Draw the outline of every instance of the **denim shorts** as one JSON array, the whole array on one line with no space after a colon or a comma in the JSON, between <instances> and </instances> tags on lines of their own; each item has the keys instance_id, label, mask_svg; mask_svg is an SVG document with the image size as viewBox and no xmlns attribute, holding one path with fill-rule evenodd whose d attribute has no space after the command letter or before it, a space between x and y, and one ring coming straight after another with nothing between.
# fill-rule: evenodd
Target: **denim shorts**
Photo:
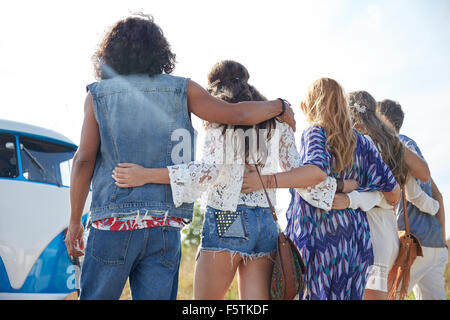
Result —
<instances>
[{"instance_id":1,"label":"denim shorts","mask_svg":"<svg viewBox=\"0 0 450 320\"><path fill-rule=\"evenodd\" d=\"M250 207L242 205L237 207L236 212L218 210L208 206L205 215L202 233L200 250L217 251L228 251L234 254L239 253L244 258L253 258L268 255L276 250L276 241L278 234L278 227L274 220L270 208Z\"/></svg>"}]
</instances>

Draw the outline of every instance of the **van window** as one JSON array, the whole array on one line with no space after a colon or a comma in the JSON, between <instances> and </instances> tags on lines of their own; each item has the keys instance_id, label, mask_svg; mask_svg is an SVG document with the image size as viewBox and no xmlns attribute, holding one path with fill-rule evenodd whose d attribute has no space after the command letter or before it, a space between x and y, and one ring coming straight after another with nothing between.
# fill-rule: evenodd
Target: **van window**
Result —
<instances>
[{"instance_id":1,"label":"van window","mask_svg":"<svg viewBox=\"0 0 450 320\"><path fill-rule=\"evenodd\" d=\"M70 168L70 161L73 157L75 152L74 148L67 146L55 143L24 136L19 137L23 175L26 180L43 182L57 185L69 186Z\"/></svg>"},{"instance_id":2,"label":"van window","mask_svg":"<svg viewBox=\"0 0 450 320\"><path fill-rule=\"evenodd\" d=\"M14 178L18 176L18 170L16 148L16 142L15 138L12 134L0 133L0 178Z\"/></svg>"}]
</instances>

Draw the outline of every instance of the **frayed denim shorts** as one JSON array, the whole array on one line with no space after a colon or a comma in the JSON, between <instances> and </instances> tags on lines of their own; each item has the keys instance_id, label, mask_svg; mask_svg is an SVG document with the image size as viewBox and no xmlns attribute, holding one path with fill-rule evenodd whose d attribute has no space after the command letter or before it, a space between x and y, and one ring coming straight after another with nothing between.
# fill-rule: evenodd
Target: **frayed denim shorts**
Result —
<instances>
[{"instance_id":1,"label":"frayed denim shorts","mask_svg":"<svg viewBox=\"0 0 450 320\"><path fill-rule=\"evenodd\" d=\"M276 241L278 234L278 227L274 220L271 212L269 208L255 207L251 207L240 205L235 212L218 210L208 206L206 210L205 214L201 239L201 244L199 250L218 251L228 251L233 254L239 253L244 258L255 258L268 255L276 250Z\"/></svg>"}]
</instances>

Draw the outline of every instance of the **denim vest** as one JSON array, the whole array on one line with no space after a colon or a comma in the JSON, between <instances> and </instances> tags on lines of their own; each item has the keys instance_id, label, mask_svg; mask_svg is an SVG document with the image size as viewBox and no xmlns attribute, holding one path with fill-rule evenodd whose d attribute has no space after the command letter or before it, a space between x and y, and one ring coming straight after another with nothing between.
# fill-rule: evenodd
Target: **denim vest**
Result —
<instances>
[{"instance_id":1,"label":"denim vest","mask_svg":"<svg viewBox=\"0 0 450 320\"><path fill-rule=\"evenodd\" d=\"M187 89L188 79L164 74L151 77L147 75L134 75L118 76L90 84L87 89L93 97L94 113L99 126L100 144L92 180L92 192L91 213L92 221L112 217L147 214L159 217L170 216L192 220L193 204L183 204L177 208L173 205L171 185L149 184L134 188L118 188L112 176L112 170L120 163L134 163L149 168L164 168L171 165L193 161L195 154L195 136L187 106ZM184 157L173 151L179 149L178 142L188 148L181 148Z\"/></svg>"},{"instance_id":2,"label":"denim vest","mask_svg":"<svg viewBox=\"0 0 450 320\"><path fill-rule=\"evenodd\" d=\"M437 218L421 211L418 208L408 201L407 204L408 220L411 233L415 235L420 241L422 246L426 247L441 248L447 246L442 235L442 228ZM404 135L399 135L400 140L410 149L423 159L425 162L425 160L417 144L410 138ZM397 208L398 220L398 226L399 230L405 230L404 217L403 203L401 200ZM425 193L431 197L432 193L431 182L422 183L418 182Z\"/></svg>"}]
</instances>

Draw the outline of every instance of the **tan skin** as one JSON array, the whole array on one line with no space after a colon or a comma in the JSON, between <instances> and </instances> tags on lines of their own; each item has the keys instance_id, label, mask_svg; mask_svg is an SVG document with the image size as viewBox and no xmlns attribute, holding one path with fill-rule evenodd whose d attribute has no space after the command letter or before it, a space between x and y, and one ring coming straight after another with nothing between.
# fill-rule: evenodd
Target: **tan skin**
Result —
<instances>
[{"instance_id":1,"label":"tan skin","mask_svg":"<svg viewBox=\"0 0 450 320\"><path fill-rule=\"evenodd\" d=\"M291 171L276 174L276 186L279 188L304 188L318 184L326 179L327 175L322 169L314 165L306 165L290 170ZM261 189L261 184L256 172L254 170L245 173L243 181L242 190L243 193L252 192ZM392 205L396 205L400 199L400 189L398 185L391 192L384 192L387 201ZM358 186L355 187L356 181L352 183L345 180L344 183L344 193L350 192L356 189ZM265 181L269 180L269 184L265 187L275 187L275 178L271 179L267 176L262 176L264 182ZM304 113L306 110L306 106L304 101L301 101L300 108ZM338 196L339 205L343 205L342 198ZM336 210L341 210L347 208L347 206ZM316 182L312 184L308 184L312 181ZM308 179L303 179L304 177L308 177Z\"/></svg>"},{"instance_id":2,"label":"tan skin","mask_svg":"<svg viewBox=\"0 0 450 320\"><path fill-rule=\"evenodd\" d=\"M194 280L194 299L207 300L215 300L224 299L227 291L237 271L238 274L238 286L240 299L247 300L264 300L269 299L269 292L270 280L273 263L268 257L262 257L257 259L249 260L245 263L241 255L237 254L232 258L231 254L227 251L217 252L202 250L196 262ZM124 188L141 186L148 183L169 184L170 182L168 168L145 168L139 165L127 163L117 165L113 172L113 177L117 186ZM302 187L312 186L320 182L314 173L317 173L315 166L305 166L301 172ZM344 192L350 192L358 187L358 183L353 180L346 180L344 183ZM246 172L255 172L254 167L247 165ZM269 183L274 183L269 179Z\"/></svg>"},{"instance_id":3,"label":"tan skin","mask_svg":"<svg viewBox=\"0 0 450 320\"><path fill-rule=\"evenodd\" d=\"M429 169L427 164L419 157L414 153L407 148L405 148L405 161L414 177L416 174L420 176L419 180L429 178ZM388 293L383 291L368 289L364 290L364 300L387 300L388 296ZM349 200L348 196L344 193L336 194L333 203L333 209L346 209L349 205ZM436 186L435 190L437 198L439 193ZM433 197L435 194L433 191ZM355 128L358 130L359 128ZM386 121L386 119L383 120Z\"/></svg>"},{"instance_id":4,"label":"tan skin","mask_svg":"<svg viewBox=\"0 0 450 320\"><path fill-rule=\"evenodd\" d=\"M238 274L238 284L239 296L241 300L269 300L270 279L273 265L271 260L265 257L249 260L244 263L242 256L238 253L232 258L230 253L226 251L222 252L217 252L202 250L195 264L194 285L194 299L199 300L223 300L233 280L237 271Z\"/></svg>"},{"instance_id":5,"label":"tan skin","mask_svg":"<svg viewBox=\"0 0 450 320\"><path fill-rule=\"evenodd\" d=\"M238 274L238 283L240 299L247 300L264 300L269 299L269 288L273 262L267 257L262 257L257 259L249 260L245 263L241 255L237 254L232 258L230 253L226 251L222 252L214 252L202 250L196 262L194 280L194 299L207 300L213 300L224 299L227 291L237 271ZM170 184L168 168L145 168L136 164L124 163L115 168L113 172L113 177L117 186L124 188L140 186L149 183ZM305 175L301 179L306 186L311 186L317 184L318 179L314 176L314 171L316 167L313 166L308 169L301 172ZM345 181L346 190L344 187L344 192L349 192L358 187L357 183L353 180ZM254 167L247 167L246 171L253 172ZM308 172L312 168L312 173Z\"/></svg>"},{"instance_id":6,"label":"tan skin","mask_svg":"<svg viewBox=\"0 0 450 320\"><path fill-rule=\"evenodd\" d=\"M288 187L303 188L307 187L306 183L295 176L306 171L313 176L317 177L317 184L326 179L326 173L317 167L311 168L306 166L294 169L289 172L276 174L278 188L290 188ZM411 173L419 179L427 182L430 178L430 172L427 164L419 157L407 148L405 148L405 161L410 169ZM256 173L250 170L244 177L242 192L251 192L259 189L260 182ZM334 199L332 208L336 210L342 210L349 207L349 199L346 194L354 189L344 187L343 193L337 193ZM401 192L398 184L395 189L390 192L383 192L387 202L394 206L397 204L401 196ZM387 293L381 291L366 289L364 299L369 300L387 300ZM442 224L440 225L445 225L445 220L442 207L436 216ZM436 200L441 199L440 203L442 203L442 197L434 183L433 190L433 195L436 195ZM262 177L264 181L268 177ZM443 230L444 237L445 239L445 230Z\"/></svg>"},{"instance_id":7,"label":"tan skin","mask_svg":"<svg viewBox=\"0 0 450 320\"><path fill-rule=\"evenodd\" d=\"M430 179L429 172L430 174L429 168L426 162L424 161L412 151L405 147L405 161L412 175L422 181L427 181ZM349 207L349 200L348 196L344 193L336 193L333 203L333 209L341 210ZM387 193L383 193L388 203L394 206L399 202L395 200L401 197L401 192L398 188L398 194ZM361 131L359 127L355 128L360 131ZM429 179L427 180L421 180L423 179ZM383 120L386 121L385 117Z\"/></svg>"},{"instance_id":8,"label":"tan skin","mask_svg":"<svg viewBox=\"0 0 450 320\"><path fill-rule=\"evenodd\" d=\"M69 254L76 257L82 256L84 247L82 239L83 229L81 222L81 218L88 193L94 169L96 156L99 148L100 140L98 125L94 117L92 97L89 92L85 100L84 113L84 117L79 147L73 159L73 166L71 176L71 188L70 192L71 208L71 213L68 230L65 242ZM200 118L210 122L219 122L234 125L252 125L267 120L280 114L282 110L282 104L279 100L256 102L244 102L233 104L222 101L213 97L204 89L198 84L189 79L188 88L188 110ZM295 123L294 114L291 107L288 106L285 113L281 119L295 129ZM76 249L77 244L81 250Z\"/></svg>"},{"instance_id":9,"label":"tan skin","mask_svg":"<svg viewBox=\"0 0 450 320\"><path fill-rule=\"evenodd\" d=\"M83 235L83 229L81 218L90 186L100 142L99 126L94 117L92 96L88 94L85 101L84 112L84 117L79 148L74 156L71 177L71 188L70 192L71 208L71 214L65 242L69 255L76 257L83 256L84 243L82 239ZM280 100L255 102L244 102L233 104L214 98L198 84L193 81L189 80L187 98L189 111L203 120L233 125L253 125L277 116L282 112L282 104ZM266 283L262 280L267 278L271 269L271 261L267 259L258 259L244 265L237 256L234 266L239 265L240 284L240 294L243 299L263 299L269 296L261 296L260 292L268 292L268 288L261 291L255 283ZM217 254L214 260L208 253L200 255L197 265L196 270L202 270L213 267L213 263L218 263L222 266L226 265L226 261L230 262L230 257L223 253ZM290 125L295 132L295 120L292 108L288 105L286 111L280 119ZM153 177L158 177L158 181L152 183L169 183L167 168L161 175L152 174ZM201 288L207 282L197 281L196 295L202 297L208 296L208 290L202 292ZM212 275L218 282L222 276L224 280L229 279L230 275L236 273L232 270L227 274L221 274L217 272ZM222 296L215 291L211 291L209 298ZM141 185L138 181L135 186Z\"/></svg>"},{"instance_id":10,"label":"tan skin","mask_svg":"<svg viewBox=\"0 0 450 320\"><path fill-rule=\"evenodd\" d=\"M257 259L249 260L244 263L242 256L238 254L234 255L233 261L230 252L214 252L202 250L196 262L194 281L194 299L209 300L224 299L227 291L237 271L238 279L239 295L241 299L248 300L260 300L269 299L269 289L271 272L273 263L268 257L262 257ZM117 186L124 188L141 186L148 183L166 184L170 183L169 173L167 168L145 168L139 165L128 163L124 163L118 165L113 171L113 177ZM317 167L311 166L302 171L302 181L305 187L314 185L320 182L314 173ZM349 192L358 187L357 181L349 180L344 183L344 191ZM247 167L246 170L250 172L254 171L254 167Z\"/></svg>"},{"instance_id":11,"label":"tan skin","mask_svg":"<svg viewBox=\"0 0 450 320\"><path fill-rule=\"evenodd\" d=\"M431 177L430 171L428 166L426 162L424 161L407 147L405 147L405 161L409 168L411 174L421 181L426 182L430 181ZM390 126L395 130L398 135L399 133L395 128L384 115L379 115L380 119L384 122Z\"/></svg>"},{"instance_id":12,"label":"tan skin","mask_svg":"<svg viewBox=\"0 0 450 320\"><path fill-rule=\"evenodd\" d=\"M276 180L278 188L306 188L310 186L318 184L326 179L327 175L322 169L314 165L305 165L291 170L287 172L277 173L276 176ZM345 194L354 190L359 186L355 180L344 180L344 186L343 193L335 195L333 209L340 210L348 208L349 200ZM253 192L262 188L259 178L255 170L246 170L243 181L242 190L243 193ZM389 204L396 205L400 199L400 189L398 184L391 192L383 192ZM264 182L269 181L265 186L269 188L275 188L275 180L270 176L263 175L262 177ZM312 182L317 182L313 184L309 184Z\"/></svg>"},{"instance_id":13,"label":"tan skin","mask_svg":"<svg viewBox=\"0 0 450 320\"><path fill-rule=\"evenodd\" d=\"M287 172L276 174L276 185L275 183L275 179L269 179L271 176L263 176L263 181L268 181L266 187L291 188L305 188L311 185L307 184L314 180L317 184L325 180L327 176L325 172L318 167L313 165L306 165ZM342 210L349 207L349 197L345 194L356 189L358 186L356 181L344 181L344 186L343 193L336 194L334 199L332 208L336 210ZM261 189L261 182L255 170L247 170L243 181L242 192L246 193ZM400 189L398 184L391 192L383 192L389 204L396 205L400 199ZM365 299L372 299L383 300L387 299L387 293L373 290L365 290ZM304 180L302 176L306 176L311 180Z\"/></svg>"},{"instance_id":14,"label":"tan skin","mask_svg":"<svg viewBox=\"0 0 450 320\"><path fill-rule=\"evenodd\" d=\"M430 172L427 165L425 172L421 178L419 177L420 173L412 172L414 176L423 182L431 181L432 191L432 197L439 202L440 206L439 210L435 216L441 224L443 239L446 239L445 222L445 212L443 200L443 197L434 181L431 177ZM383 115L380 115L380 118L387 124L391 126L395 130L398 135L399 132L390 122L388 118ZM407 148L404 148L410 153L415 154Z\"/></svg>"}]
</instances>

